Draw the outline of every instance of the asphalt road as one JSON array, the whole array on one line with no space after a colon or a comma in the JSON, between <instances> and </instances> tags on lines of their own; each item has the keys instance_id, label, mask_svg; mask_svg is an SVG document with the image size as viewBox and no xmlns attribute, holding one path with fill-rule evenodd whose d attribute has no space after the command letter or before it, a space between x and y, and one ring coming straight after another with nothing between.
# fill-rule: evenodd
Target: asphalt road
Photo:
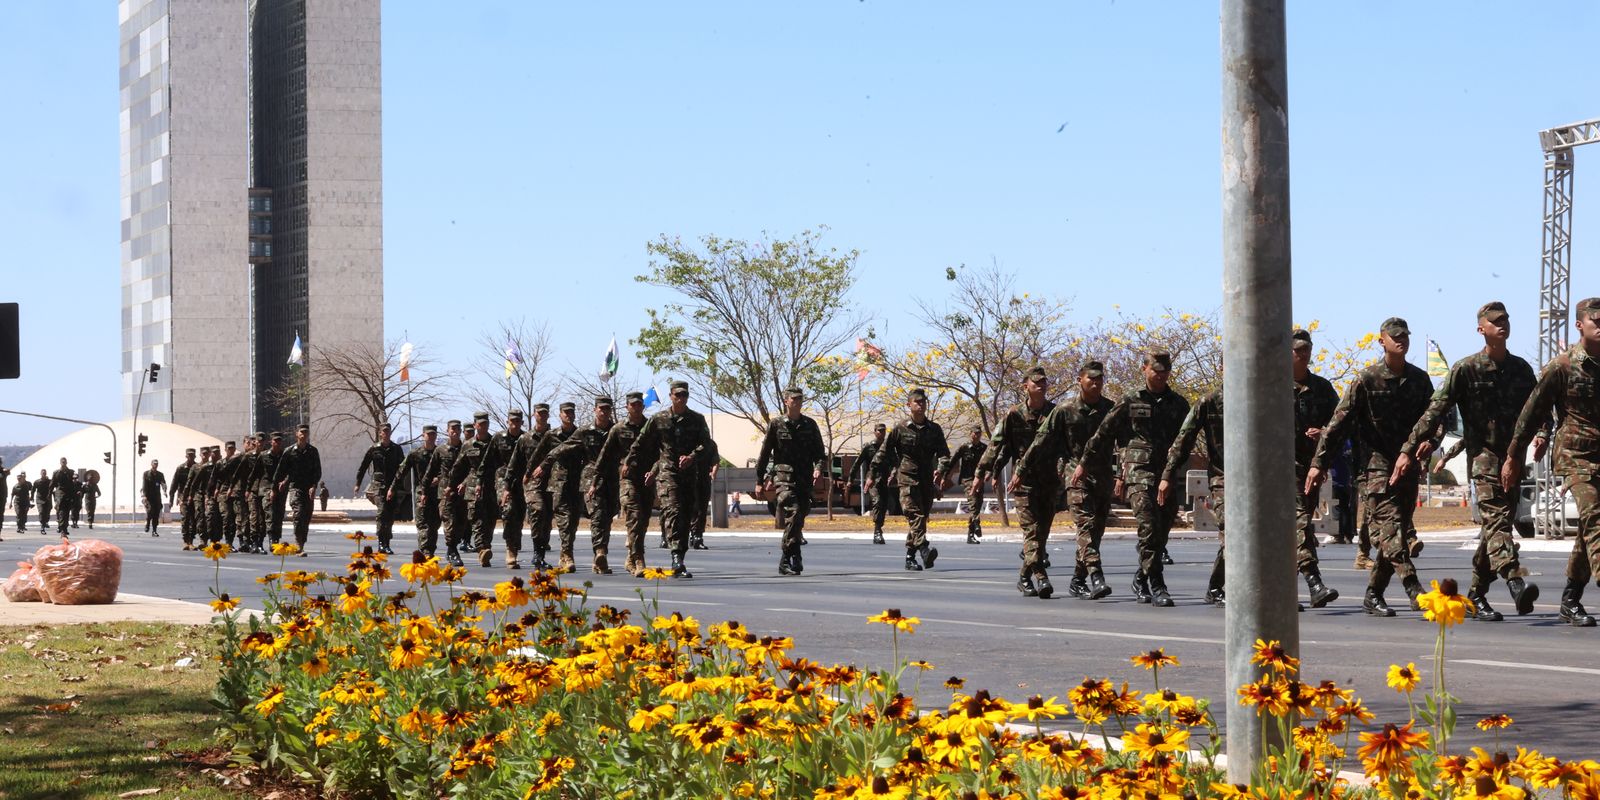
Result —
<instances>
[{"instance_id":1,"label":"asphalt road","mask_svg":"<svg viewBox=\"0 0 1600 800\"><path fill-rule=\"evenodd\" d=\"M805 552L806 573L800 577L777 577L777 539L769 535L713 536L709 552L690 552L691 581L645 582L627 575L571 577L592 582L591 602L638 608L640 590L669 610L680 610L705 624L735 618L755 632L794 635L798 653L821 662L883 667L891 660L889 630L864 622L867 616L892 607L921 618L923 625L902 643L902 657L931 661L936 669L924 675L919 692L925 704L948 701L942 681L953 674L1014 700L1037 693L1062 697L1088 674L1150 688L1150 674L1130 664L1129 655L1159 646L1180 658L1183 666L1162 672L1171 687L1218 701L1213 711L1224 718L1234 704L1222 701L1224 612L1200 601L1216 547L1214 539L1174 539L1171 551L1178 563L1166 570L1177 608L1156 609L1133 602L1128 587L1135 555L1130 538L1108 539L1103 551L1115 595L1092 603L1059 595L1050 601L1022 598L1015 589L1018 545L991 540L975 546L944 539L935 570L905 573L902 546L873 547L864 535L814 534ZM1509 713L1517 722L1503 738L1563 757L1593 757L1592 724L1600 707L1600 629L1573 629L1555 616L1566 552L1528 550L1523 557L1544 594L1535 613L1496 624L1469 622L1452 630L1446 660L1449 689L1461 699L1456 743L1489 746L1493 738L1472 728L1472 721L1492 713ZM1358 605L1366 574L1351 570L1352 546L1323 547L1325 579L1343 594L1332 606L1300 615L1304 680L1333 679L1356 690L1385 722L1406 720L1406 702L1383 683L1388 664L1414 662L1429 676L1435 627L1411 611L1385 621L1365 616ZM212 565L195 553L180 552L176 529L152 539L133 527L94 532L125 548L122 591L202 602L210 600ZM222 564L222 587L248 604L260 602L255 576L278 568L277 558L233 555ZM1433 539L1417 562L1424 579L1454 577L1467 584L1470 554L1462 542ZM292 559L294 567L342 571L350 545L336 530L315 530L307 559ZM50 538L5 530L0 565L26 557ZM1058 592L1064 592L1072 560L1070 539L1060 538L1050 548ZM497 566L486 570L472 567L467 585L485 588L513 573ZM658 567L668 561L651 532L648 558ZM1503 612L1512 605L1499 584L1491 598ZM1405 608L1398 581L1388 594L1392 605ZM587 535L579 533L579 561L587 563ZM1593 591L1591 607L1600 606L1600 591Z\"/></svg>"}]
</instances>

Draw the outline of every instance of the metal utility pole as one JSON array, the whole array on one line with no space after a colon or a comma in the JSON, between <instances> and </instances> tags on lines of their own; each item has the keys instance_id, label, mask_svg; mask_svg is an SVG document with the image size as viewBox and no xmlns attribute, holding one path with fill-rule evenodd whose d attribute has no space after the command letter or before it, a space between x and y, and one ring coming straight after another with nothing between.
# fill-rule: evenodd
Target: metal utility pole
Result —
<instances>
[{"instance_id":1,"label":"metal utility pole","mask_svg":"<svg viewBox=\"0 0 1600 800\"><path fill-rule=\"evenodd\" d=\"M111 437L111 478L112 492L110 521L112 525L117 524L117 501L118 467L120 460L117 454L116 434L114 428L108 424L86 420L56 416L38 413L4 409L0 409L0 413L10 414L90 425L105 428Z\"/></svg>"},{"instance_id":2,"label":"metal utility pole","mask_svg":"<svg viewBox=\"0 0 1600 800\"><path fill-rule=\"evenodd\" d=\"M1292 321L1289 154L1284 0L1221 0L1223 250L1225 439L1228 503L1226 639L1226 699L1237 697L1237 688L1259 676L1250 659L1255 639L1276 640L1291 654L1299 652L1294 542L1295 505L1291 354ZM1228 780L1247 784L1274 744L1241 707L1234 705L1227 728Z\"/></svg>"}]
</instances>

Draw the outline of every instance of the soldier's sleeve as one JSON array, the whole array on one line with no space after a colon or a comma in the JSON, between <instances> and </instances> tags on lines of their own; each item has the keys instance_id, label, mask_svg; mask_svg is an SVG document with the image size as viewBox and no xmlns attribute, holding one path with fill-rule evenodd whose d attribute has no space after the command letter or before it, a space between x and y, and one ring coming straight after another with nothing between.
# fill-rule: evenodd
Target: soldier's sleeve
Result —
<instances>
[{"instance_id":1,"label":"soldier's sleeve","mask_svg":"<svg viewBox=\"0 0 1600 800\"><path fill-rule=\"evenodd\" d=\"M1015 473L1022 476L1024 481L1028 481L1042 469L1055 469L1056 462L1060 460L1068 424L1068 418L1073 412L1065 403L1055 407L1044 419L1031 442L1017 459Z\"/></svg>"},{"instance_id":2,"label":"soldier's sleeve","mask_svg":"<svg viewBox=\"0 0 1600 800\"><path fill-rule=\"evenodd\" d=\"M1128 417L1129 402L1126 397L1117 401L1085 445L1080 462L1097 462L1107 459L1115 443L1122 434Z\"/></svg>"},{"instance_id":3,"label":"soldier's sleeve","mask_svg":"<svg viewBox=\"0 0 1600 800\"><path fill-rule=\"evenodd\" d=\"M1364 384L1358 376L1351 381L1328 423L1324 428L1310 464L1310 468L1324 469L1331 454L1340 448L1348 437L1355 418L1352 413L1365 401Z\"/></svg>"},{"instance_id":4,"label":"soldier's sleeve","mask_svg":"<svg viewBox=\"0 0 1600 800\"><path fill-rule=\"evenodd\" d=\"M770 466L771 458L778 437L777 430L779 423L774 419L768 423L762 442L755 467L755 476L758 483L763 482L767 479L767 473Z\"/></svg>"},{"instance_id":5,"label":"soldier's sleeve","mask_svg":"<svg viewBox=\"0 0 1600 800\"><path fill-rule=\"evenodd\" d=\"M315 486L323 480L322 466L320 459L320 452L314 448L310 448L307 452L309 460L311 474L309 479L310 485Z\"/></svg>"},{"instance_id":6,"label":"soldier's sleeve","mask_svg":"<svg viewBox=\"0 0 1600 800\"><path fill-rule=\"evenodd\" d=\"M445 448L445 445L437 448L428 456L426 464L423 469L422 482L426 485L440 477L442 472L442 458L441 454Z\"/></svg>"},{"instance_id":7,"label":"soldier's sleeve","mask_svg":"<svg viewBox=\"0 0 1600 800\"><path fill-rule=\"evenodd\" d=\"M1166 455L1166 465L1161 479L1177 483L1178 473L1187 463L1196 440L1206 422L1211 406L1207 398L1191 407Z\"/></svg>"},{"instance_id":8,"label":"soldier's sleeve","mask_svg":"<svg viewBox=\"0 0 1600 800\"><path fill-rule=\"evenodd\" d=\"M936 423L929 424L936 429L934 454L937 458L935 465L935 473L941 475L949 471L950 463L950 450L942 428Z\"/></svg>"},{"instance_id":9,"label":"soldier's sleeve","mask_svg":"<svg viewBox=\"0 0 1600 800\"><path fill-rule=\"evenodd\" d=\"M1559 356L1545 367L1519 414L1508 449L1508 457L1514 455L1520 461L1525 455L1526 448L1537 432L1549 429L1556 401L1565 390L1565 380L1567 371L1562 363L1563 357Z\"/></svg>"},{"instance_id":10,"label":"soldier's sleeve","mask_svg":"<svg viewBox=\"0 0 1600 800\"><path fill-rule=\"evenodd\" d=\"M883 443L877 447L871 467L872 475L876 478L883 475L887 466L892 465L898 457L898 425L884 437Z\"/></svg>"},{"instance_id":11,"label":"soldier's sleeve","mask_svg":"<svg viewBox=\"0 0 1600 800\"><path fill-rule=\"evenodd\" d=\"M979 459L975 472L978 478L1003 469L1005 462L1002 452L1005 447L1008 423L1011 419L1011 415L1008 411L1001 419L992 431L990 445L983 453ZM958 458L965 457L966 444L956 451Z\"/></svg>"},{"instance_id":12,"label":"soldier's sleeve","mask_svg":"<svg viewBox=\"0 0 1600 800\"><path fill-rule=\"evenodd\" d=\"M272 480L275 486L287 477L288 465L291 459L289 455L289 451L285 451L278 459L274 471ZM190 482L193 482L193 475Z\"/></svg>"},{"instance_id":13,"label":"soldier's sleeve","mask_svg":"<svg viewBox=\"0 0 1600 800\"><path fill-rule=\"evenodd\" d=\"M1401 452L1414 457L1423 441L1433 441L1437 445L1437 439L1442 430L1442 423L1445 415L1451 407L1458 404L1460 400L1461 387L1468 383L1468 378L1465 374L1468 368L1463 360L1454 366L1434 394L1422 416L1415 425L1401 448Z\"/></svg>"},{"instance_id":14,"label":"soldier's sleeve","mask_svg":"<svg viewBox=\"0 0 1600 800\"><path fill-rule=\"evenodd\" d=\"M579 434L575 431L572 435L548 448L540 448L543 452L543 458L539 460L539 466L545 473L549 473L557 463L567 458L575 451L581 450L582 446ZM540 455L537 449L535 455Z\"/></svg>"},{"instance_id":15,"label":"soldier's sleeve","mask_svg":"<svg viewBox=\"0 0 1600 800\"><path fill-rule=\"evenodd\" d=\"M808 427L811 441L809 445L812 451L806 455L813 466L812 472L822 472L825 476L831 474L831 466L826 444L823 439L821 429L814 420L810 420Z\"/></svg>"},{"instance_id":16,"label":"soldier's sleeve","mask_svg":"<svg viewBox=\"0 0 1600 800\"><path fill-rule=\"evenodd\" d=\"M365 454L358 468L356 479L356 484L359 486L362 482L367 472L373 461L373 449L369 448Z\"/></svg>"},{"instance_id":17,"label":"soldier's sleeve","mask_svg":"<svg viewBox=\"0 0 1600 800\"><path fill-rule=\"evenodd\" d=\"M626 464L630 475L640 475L648 470L659 458L661 440L660 431L656 421L658 417L652 416L645 423L631 445L626 456Z\"/></svg>"}]
</instances>

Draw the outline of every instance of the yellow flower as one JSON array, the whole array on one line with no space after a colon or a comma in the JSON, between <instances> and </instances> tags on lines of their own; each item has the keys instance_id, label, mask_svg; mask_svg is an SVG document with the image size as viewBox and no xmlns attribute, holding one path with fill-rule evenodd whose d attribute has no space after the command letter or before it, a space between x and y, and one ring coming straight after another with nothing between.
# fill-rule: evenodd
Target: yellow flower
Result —
<instances>
[{"instance_id":1,"label":"yellow flower","mask_svg":"<svg viewBox=\"0 0 1600 800\"><path fill-rule=\"evenodd\" d=\"M671 571L663 568L647 567L642 572L640 577L646 580L657 581L669 579L672 575Z\"/></svg>"},{"instance_id":2,"label":"yellow flower","mask_svg":"<svg viewBox=\"0 0 1600 800\"><path fill-rule=\"evenodd\" d=\"M436 583L442 578L438 557L426 557L418 550L413 555L412 561L401 566L400 571L401 577L411 583Z\"/></svg>"},{"instance_id":3,"label":"yellow flower","mask_svg":"<svg viewBox=\"0 0 1600 800\"><path fill-rule=\"evenodd\" d=\"M411 711L398 718L397 723L401 730L412 735L421 735L432 730L438 724L436 715L427 711L422 710L419 706L414 706Z\"/></svg>"},{"instance_id":4,"label":"yellow flower","mask_svg":"<svg viewBox=\"0 0 1600 800\"><path fill-rule=\"evenodd\" d=\"M254 706L261 716L270 716L285 699L285 689L280 685L273 685L268 688L261 701Z\"/></svg>"},{"instance_id":5,"label":"yellow flower","mask_svg":"<svg viewBox=\"0 0 1600 800\"><path fill-rule=\"evenodd\" d=\"M224 613L232 610L239 605L238 600L230 597L228 593L222 593L216 600L212 601L210 605L213 610L219 613Z\"/></svg>"},{"instance_id":6,"label":"yellow flower","mask_svg":"<svg viewBox=\"0 0 1600 800\"><path fill-rule=\"evenodd\" d=\"M1419 685L1421 678L1415 663L1409 663L1405 666L1391 665L1388 670L1386 684L1400 693L1410 693Z\"/></svg>"},{"instance_id":7,"label":"yellow flower","mask_svg":"<svg viewBox=\"0 0 1600 800\"><path fill-rule=\"evenodd\" d=\"M1288 684L1283 681L1273 681L1270 676L1263 676L1259 681L1241 686L1238 690L1241 705L1256 707L1258 716L1265 714L1273 716L1280 716L1286 713L1290 706Z\"/></svg>"},{"instance_id":8,"label":"yellow flower","mask_svg":"<svg viewBox=\"0 0 1600 800\"><path fill-rule=\"evenodd\" d=\"M540 794L559 787L560 778L563 773L573 768L575 761L569 757L547 757L540 760L541 772L539 777L529 785L523 796L523 800L528 800Z\"/></svg>"},{"instance_id":9,"label":"yellow flower","mask_svg":"<svg viewBox=\"0 0 1600 800\"><path fill-rule=\"evenodd\" d=\"M370 581L364 580L358 584L353 582L346 582L337 602L343 613L352 614L365 609L373 597L370 591Z\"/></svg>"},{"instance_id":10,"label":"yellow flower","mask_svg":"<svg viewBox=\"0 0 1600 800\"><path fill-rule=\"evenodd\" d=\"M403 636L391 651L389 663L391 669L396 670L411 668L421 665L431 653L431 649L423 642L408 636Z\"/></svg>"},{"instance_id":11,"label":"yellow flower","mask_svg":"<svg viewBox=\"0 0 1600 800\"><path fill-rule=\"evenodd\" d=\"M1068 714L1069 709L1065 705L1059 704L1055 695L1045 700L1042 696L1036 695L1023 704L1010 704L1008 713L1015 719L1026 719L1030 721L1035 721L1041 719L1051 719Z\"/></svg>"},{"instance_id":12,"label":"yellow flower","mask_svg":"<svg viewBox=\"0 0 1600 800\"><path fill-rule=\"evenodd\" d=\"M1441 628L1446 628L1463 622L1467 612L1476 608L1469 599L1458 594L1458 583L1453 579L1446 578L1442 583L1436 580L1431 582L1432 590L1418 596L1417 601L1424 612L1425 619L1437 622Z\"/></svg>"},{"instance_id":13,"label":"yellow flower","mask_svg":"<svg viewBox=\"0 0 1600 800\"><path fill-rule=\"evenodd\" d=\"M213 542L204 546L201 551L204 556L210 560L217 561L225 558L231 549L228 545L222 542Z\"/></svg>"},{"instance_id":14,"label":"yellow flower","mask_svg":"<svg viewBox=\"0 0 1600 800\"><path fill-rule=\"evenodd\" d=\"M1513 719L1509 716L1504 714L1496 714L1480 719L1475 726L1484 731L1507 728L1513 723Z\"/></svg>"},{"instance_id":15,"label":"yellow flower","mask_svg":"<svg viewBox=\"0 0 1600 800\"><path fill-rule=\"evenodd\" d=\"M913 633L916 626L920 624L920 618L904 616L899 609L886 609L883 613L869 617L868 624L877 623L893 626L896 630L908 633Z\"/></svg>"},{"instance_id":16,"label":"yellow flower","mask_svg":"<svg viewBox=\"0 0 1600 800\"><path fill-rule=\"evenodd\" d=\"M325 651L319 650L300 665L300 669L308 676L314 678L320 677L330 671L331 664Z\"/></svg>"},{"instance_id":17,"label":"yellow flower","mask_svg":"<svg viewBox=\"0 0 1600 800\"><path fill-rule=\"evenodd\" d=\"M1165 729L1161 726L1148 723L1140 723L1134 732L1123 736L1122 740L1125 750L1131 751L1146 759L1160 753L1175 753L1186 750L1186 743L1189 737L1189 732L1181 728Z\"/></svg>"},{"instance_id":18,"label":"yellow flower","mask_svg":"<svg viewBox=\"0 0 1600 800\"><path fill-rule=\"evenodd\" d=\"M1165 666L1178 666L1179 662L1176 657L1166 654L1163 648L1159 648L1138 654L1131 658L1132 664L1148 669L1153 669Z\"/></svg>"},{"instance_id":19,"label":"yellow flower","mask_svg":"<svg viewBox=\"0 0 1600 800\"><path fill-rule=\"evenodd\" d=\"M1368 774L1381 777L1397 771L1403 774L1410 774L1411 768L1406 753L1417 747L1426 747L1429 741L1429 734L1424 731L1412 731L1412 723L1408 722L1403 726L1388 724L1378 733L1360 733L1360 739L1365 743L1357 752Z\"/></svg>"},{"instance_id":20,"label":"yellow flower","mask_svg":"<svg viewBox=\"0 0 1600 800\"><path fill-rule=\"evenodd\" d=\"M272 544L271 549L272 555L279 556L292 556L300 553L300 547L293 543L280 542Z\"/></svg>"},{"instance_id":21,"label":"yellow flower","mask_svg":"<svg viewBox=\"0 0 1600 800\"><path fill-rule=\"evenodd\" d=\"M1267 667L1275 672L1286 674L1293 674L1299 666L1299 659L1288 654L1277 640L1269 642L1257 639L1253 648L1252 663L1258 665Z\"/></svg>"},{"instance_id":22,"label":"yellow flower","mask_svg":"<svg viewBox=\"0 0 1600 800\"><path fill-rule=\"evenodd\" d=\"M643 731L651 729L663 722L671 719L675 716L676 710L675 706L663 703L651 709L641 709L633 715L629 722L630 729L637 731Z\"/></svg>"}]
</instances>

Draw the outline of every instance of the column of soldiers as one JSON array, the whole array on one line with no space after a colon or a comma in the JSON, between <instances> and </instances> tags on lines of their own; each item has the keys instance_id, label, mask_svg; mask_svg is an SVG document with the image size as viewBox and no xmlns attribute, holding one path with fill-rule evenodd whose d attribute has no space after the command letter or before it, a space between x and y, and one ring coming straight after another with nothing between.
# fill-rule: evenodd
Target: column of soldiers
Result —
<instances>
[{"instance_id":1,"label":"column of soldiers","mask_svg":"<svg viewBox=\"0 0 1600 800\"><path fill-rule=\"evenodd\" d=\"M303 550L307 540L315 485L320 481L320 458L314 446L309 445L309 428L302 425L296 434L296 444L285 451L282 434L259 432L245 439L242 452L233 440L220 447L186 448L184 462L175 471L169 485L154 460L143 480L141 492L147 515L146 530L155 535L163 499L182 510L180 529L184 550L197 550L209 543L222 542L238 553L267 554L269 546L282 542L287 500L294 498L296 544Z\"/></svg>"}]
</instances>

